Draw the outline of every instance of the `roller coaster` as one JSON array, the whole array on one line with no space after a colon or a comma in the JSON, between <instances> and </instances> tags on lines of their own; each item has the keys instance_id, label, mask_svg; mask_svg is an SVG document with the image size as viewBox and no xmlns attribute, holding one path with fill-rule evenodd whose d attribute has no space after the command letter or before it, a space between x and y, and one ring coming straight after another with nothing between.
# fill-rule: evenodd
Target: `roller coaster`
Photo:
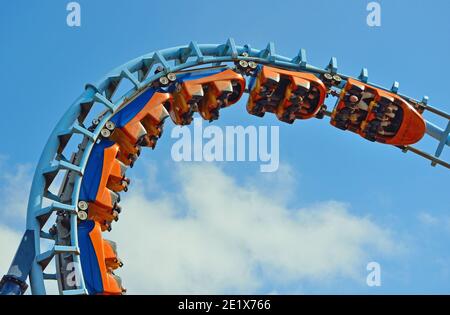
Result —
<instances>
[{"instance_id":1,"label":"roller coaster","mask_svg":"<svg viewBox=\"0 0 450 315\"><path fill-rule=\"evenodd\" d=\"M301 49L296 57L288 58L276 54L274 44L270 42L265 49L253 49L249 45L237 46L232 38L224 44L191 44L153 52L130 61L114 70L96 84L87 84L85 90L66 112L52 132L38 163L33 180L28 203L26 230L9 270L0 283L0 294L19 295L26 293L28 276L32 294L46 295L46 282L57 281L59 293L65 295L103 294L120 295L126 292L121 280L115 273L122 265L115 242L103 238L103 232L109 231L122 213L120 192L126 192L130 183L125 171L133 166L143 147L154 148L162 134L165 122L168 117L177 125L189 125L197 112L204 120L213 121L219 118L220 110L236 103L245 92L249 95L246 108L250 114L261 117L270 112L281 121L290 124L297 120L330 117L330 124L334 127L352 132L370 141L397 147L404 152L411 152L431 161L432 165L450 168L450 164L440 158L444 147L450 145L450 115L428 104L428 97L418 100L399 93L399 84L395 81L390 89L368 82L368 70L363 68L358 78L338 73L337 59L333 57L324 69L307 64L305 49ZM438 141L435 153L427 153L412 146L426 136ZM442 128L422 118L425 110L448 121L446 127ZM331 97L337 98L333 110L328 110L324 100ZM125 81L131 86L129 90L117 95ZM45 272L51 262L55 263L55 273ZM53 244L45 249L44 241ZM72 146L74 138L80 139Z\"/></svg>"}]
</instances>

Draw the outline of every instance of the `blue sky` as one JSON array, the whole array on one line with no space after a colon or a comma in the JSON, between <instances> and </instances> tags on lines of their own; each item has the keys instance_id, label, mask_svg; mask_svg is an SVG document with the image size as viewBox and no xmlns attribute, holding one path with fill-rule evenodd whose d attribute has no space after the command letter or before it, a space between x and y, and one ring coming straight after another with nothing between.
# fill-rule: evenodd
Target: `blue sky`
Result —
<instances>
[{"instance_id":1,"label":"blue sky","mask_svg":"<svg viewBox=\"0 0 450 315\"><path fill-rule=\"evenodd\" d=\"M0 83L2 94L1 106L3 118L0 130L4 136L0 150L3 173L14 172L24 165L30 165L31 172L54 125L88 82L95 82L110 70L132 58L156 50L188 43L192 40L202 43L222 43L232 36L239 45L247 44L262 49L270 41L275 42L277 54L294 57L301 47L307 50L309 63L324 67L332 56L338 57L339 71L356 77L363 66L369 68L369 80L388 87L395 80L400 81L400 92L416 98L429 95L431 104L449 112L447 75L450 71L450 43L445 36L450 32L450 22L447 15L450 8L448 1L381 1L382 27L368 27L366 21L368 1L276 1L229 1L225 2L203 1L78 1L81 6L81 28L71 28L66 25L66 1L24 1L3 2L0 14ZM312 279L274 286L270 277L255 292L267 292L276 287L278 292L296 292L297 286L305 293L450 293L450 250L450 207L448 203L449 171L441 167L431 168L429 163L409 153L405 155L397 149L369 142L353 134L331 127L325 119L297 122L292 126L279 123L274 116L268 115L263 119L247 115L244 102L242 101L222 113L217 125L280 125L280 164L289 166L289 174L297 183L288 202L288 207L311 207L315 204L332 200L344 203L351 215L369 218L374 224L389 231L391 240L402 248L398 253L382 254L369 250L368 257L382 264L382 287L367 287L363 281L355 281L336 275L331 282L317 282ZM171 174L158 179L163 190L168 193L177 191L177 183L170 158L170 149L174 141L166 134L154 152L146 152L142 160L130 173L131 177L143 174L151 162L158 166L159 172ZM233 178L238 185L244 185L258 173L259 163L224 163L217 164L225 175ZM2 220L15 229L21 229L24 223L3 216ZM8 189L6 180L0 186L4 198ZM421 147L433 150L432 142L424 141ZM366 274L365 265L361 265L360 276ZM270 179L273 174L258 175ZM442 157L450 158L447 150Z\"/></svg>"}]
</instances>

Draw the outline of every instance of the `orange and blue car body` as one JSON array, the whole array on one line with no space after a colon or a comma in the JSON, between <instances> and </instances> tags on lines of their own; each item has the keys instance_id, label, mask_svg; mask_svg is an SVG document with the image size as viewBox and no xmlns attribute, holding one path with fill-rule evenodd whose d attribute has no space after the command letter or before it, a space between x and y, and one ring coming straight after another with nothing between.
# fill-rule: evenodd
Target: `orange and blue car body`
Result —
<instances>
[{"instance_id":1,"label":"orange and blue car body","mask_svg":"<svg viewBox=\"0 0 450 315\"><path fill-rule=\"evenodd\" d=\"M174 99L169 111L171 117L175 124L182 125L189 125L192 121L194 112L197 110L204 120L212 121L218 119L220 109L231 105L237 102L245 91L245 80L242 75L230 69L221 69L219 70L213 70L182 74L178 75L176 82L169 90L173 95Z\"/></svg>"},{"instance_id":2,"label":"orange and blue car body","mask_svg":"<svg viewBox=\"0 0 450 315\"><path fill-rule=\"evenodd\" d=\"M120 198L118 192L127 189L130 180L125 177L125 172L128 166L132 166L140 151L142 145L154 147L163 130L163 123L168 114L164 104L171 101L170 94L152 89L148 89L138 96L122 109L110 120L115 126L111 136L107 139L102 139L93 147L81 185L79 200L89 202L88 218L101 222L103 231L108 229L112 221L117 219L120 209L118 205Z\"/></svg>"},{"instance_id":3,"label":"orange and blue car body","mask_svg":"<svg viewBox=\"0 0 450 315\"><path fill-rule=\"evenodd\" d=\"M339 98L332 113L330 123L334 126L344 130L349 130L369 140L394 145L408 145L418 142L424 135L426 131L426 123L422 116L417 110L401 97L394 93L373 87L362 82L352 79L348 79L347 83L341 91Z\"/></svg>"},{"instance_id":4,"label":"orange and blue car body","mask_svg":"<svg viewBox=\"0 0 450 315\"><path fill-rule=\"evenodd\" d=\"M166 109L172 102L172 95L161 90L157 90L150 87L133 100L112 117L110 121L116 125L110 139L116 142L120 147L118 159L127 165L132 165L140 153L141 146L154 148L158 140L162 133L164 121L169 115Z\"/></svg>"},{"instance_id":5,"label":"orange and blue car body","mask_svg":"<svg viewBox=\"0 0 450 315\"><path fill-rule=\"evenodd\" d=\"M123 189L124 185L120 182L124 179L126 166L116 159L119 151L119 146L113 142L105 139L103 139L93 147L90 157L86 166L86 170L81 185L79 199L88 202L89 206L88 213L90 219L100 221L104 230L106 230L110 224L115 218L114 209L117 208L117 203L121 200L118 191Z\"/></svg>"},{"instance_id":6,"label":"orange and blue car body","mask_svg":"<svg viewBox=\"0 0 450 315\"><path fill-rule=\"evenodd\" d=\"M118 258L114 243L110 241L103 239L100 224L92 220L87 220L82 222L78 226L78 239L80 250L80 260L85 284L89 294L106 295L119 295L125 292L120 277L114 274L114 270L121 266L120 258Z\"/></svg>"},{"instance_id":7,"label":"orange and blue car body","mask_svg":"<svg viewBox=\"0 0 450 315\"><path fill-rule=\"evenodd\" d=\"M133 155L138 155L142 146L154 147L162 133L164 120L169 116L166 108L172 100L172 96L164 91L150 88L144 91L115 114L110 120L114 128L109 138L102 138L93 146L90 157L87 163L80 189L79 200L88 203L87 220L81 221L78 230L78 235L80 246L82 267L87 288L90 294L121 294L123 290L120 279L112 271L122 265L117 256L114 243L103 239L101 233L106 230L110 230L112 221L117 220L121 209L119 205L120 199L119 192L127 189L130 180L124 176L126 169L134 163Z\"/></svg>"},{"instance_id":8,"label":"orange and blue car body","mask_svg":"<svg viewBox=\"0 0 450 315\"><path fill-rule=\"evenodd\" d=\"M249 84L250 95L247 104L247 111L251 114L261 117L267 112L275 113L279 120L289 123L293 123L295 119L308 119L316 116L319 112L324 102L326 96L327 90L322 81L313 74L302 72L284 70L267 66L258 66L256 77L253 77Z\"/></svg>"}]
</instances>

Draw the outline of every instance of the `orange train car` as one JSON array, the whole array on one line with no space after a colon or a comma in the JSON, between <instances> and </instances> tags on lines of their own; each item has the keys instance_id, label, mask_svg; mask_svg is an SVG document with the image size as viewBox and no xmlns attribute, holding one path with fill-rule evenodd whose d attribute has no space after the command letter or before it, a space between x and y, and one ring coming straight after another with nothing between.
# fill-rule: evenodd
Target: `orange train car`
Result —
<instances>
[{"instance_id":1,"label":"orange train car","mask_svg":"<svg viewBox=\"0 0 450 315\"><path fill-rule=\"evenodd\" d=\"M114 270L122 266L122 263L118 257L115 243L104 239L103 240L101 228L99 223L91 220L81 222L78 226L78 236L80 251L80 258L84 280L89 294L104 295L120 295L126 292L122 285L121 278L114 274Z\"/></svg>"},{"instance_id":2,"label":"orange train car","mask_svg":"<svg viewBox=\"0 0 450 315\"><path fill-rule=\"evenodd\" d=\"M171 94L158 91L154 89L148 89L141 94L112 117L110 121L106 124L106 128L110 130L111 135L107 138L119 144L120 148L118 159L127 165L132 166L134 162L138 157L142 146L154 148L163 131L163 125L165 120L169 115L165 106L169 107L167 104L172 102Z\"/></svg>"},{"instance_id":3,"label":"orange train car","mask_svg":"<svg viewBox=\"0 0 450 315\"><path fill-rule=\"evenodd\" d=\"M271 112L276 114L278 119L285 122L292 123L296 119L308 119L316 116L319 112L325 100L327 89L323 82L313 74L301 72L284 70L266 66L259 66L257 70L257 75L249 84L250 94L247 105L247 111L251 114L261 117L267 112Z\"/></svg>"},{"instance_id":4,"label":"orange train car","mask_svg":"<svg viewBox=\"0 0 450 315\"><path fill-rule=\"evenodd\" d=\"M117 246L115 242L113 241L104 239L103 242L104 256L105 262L107 269L112 270L114 270L118 268L123 266L123 265L122 261L118 258L117 251Z\"/></svg>"},{"instance_id":5,"label":"orange train car","mask_svg":"<svg viewBox=\"0 0 450 315\"><path fill-rule=\"evenodd\" d=\"M426 129L425 121L421 115L415 108L397 94L373 87L365 83L353 79L349 79L341 92L336 105L332 113L330 124L344 130L350 130L369 140L394 145L409 145L417 142L424 136Z\"/></svg>"},{"instance_id":6,"label":"orange train car","mask_svg":"<svg viewBox=\"0 0 450 315\"><path fill-rule=\"evenodd\" d=\"M120 200L119 191L127 191L130 180L124 176L127 166L133 166L134 161L138 158L142 146L154 147L162 133L164 120L169 116L165 107L166 103L173 101L170 94L150 88L146 90L121 109L106 123L105 128L102 132L103 138L95 144L86 167L86 171L82 181L79 199L79 209L87 213L86 218L100 222L103 230L110 230L112 221L118 220L121 208L118 204Z\"/></svg>"},{"instance_id":7,"label":"orange train car","mask_svg":"<svg viewBox=\"0 0 450 315\"><path fill-rule=\"evenodd\" d=\"M119 146L113 142L104 139L100 143L95 145L93 149L89 160L86 167L86 171L81 184L78 207L87 213L87 218L93 220L100 222L103 230L110 229L110 225L113 220L117 220L121 209L118 204L120 200L119 191L126 190L130 181L125 176L126 167L123 163L116 159L119 152Z\"/></svg>"},{"instance_id":8,"label":"orange train car","mask_svg":"<svg viewBox=\"0 0 450 315\"><path fill-rule=\"evenodd\" d=\"M182 75L178 75L176 82L168 90L173 94L174 100L170 107L169 113L175 124L182 125L187 125L191 123L194 111L198 111L202 118L206 120L211 121L218 119L220 109L231 105L237 102L245 91L245 80L242 75L230 69L212 70L197 72L190 72Z\"/></svg>"}]
</instances>

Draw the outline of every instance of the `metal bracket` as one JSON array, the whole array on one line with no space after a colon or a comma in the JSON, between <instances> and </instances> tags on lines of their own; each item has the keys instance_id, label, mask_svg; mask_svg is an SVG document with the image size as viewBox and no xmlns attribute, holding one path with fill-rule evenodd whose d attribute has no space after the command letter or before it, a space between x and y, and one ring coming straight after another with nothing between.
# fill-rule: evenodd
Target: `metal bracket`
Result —
<instances>
[{"instance_id":1,"label":"metal bracket","mask_svg":"<svg viewBox=\"0 0 450 315\"><path fill-rule=\"evenodd\" d=\"M299 52L297 56L292 59L292 62L299 65L301 69L302 68L305 68L307 64L307 59L306 50L302 48Z\"/></svg>"},{"instance_id":2,"label":"metal bracket","mask_svg":"<svg viewBox=\"0 0 450 315\"><path fill-rule=\"evenodd\" d=\"M365 83L369 82L368 81L368 69L366 68L362 68L362 69L358 78L359 78L359 80Z\"/></svg>"},{"instance_id":3,"label":"metal bracket","mask_svg":"<svg viewBox=\"0 0 450 315\"><path fill-rule=\"evenodd\" d=\"M333 74L337 74L338 66L337 59L336 57L332 57L330 60L330 61L326 68L329 72Z\"/></svg>"}]
</instances>

